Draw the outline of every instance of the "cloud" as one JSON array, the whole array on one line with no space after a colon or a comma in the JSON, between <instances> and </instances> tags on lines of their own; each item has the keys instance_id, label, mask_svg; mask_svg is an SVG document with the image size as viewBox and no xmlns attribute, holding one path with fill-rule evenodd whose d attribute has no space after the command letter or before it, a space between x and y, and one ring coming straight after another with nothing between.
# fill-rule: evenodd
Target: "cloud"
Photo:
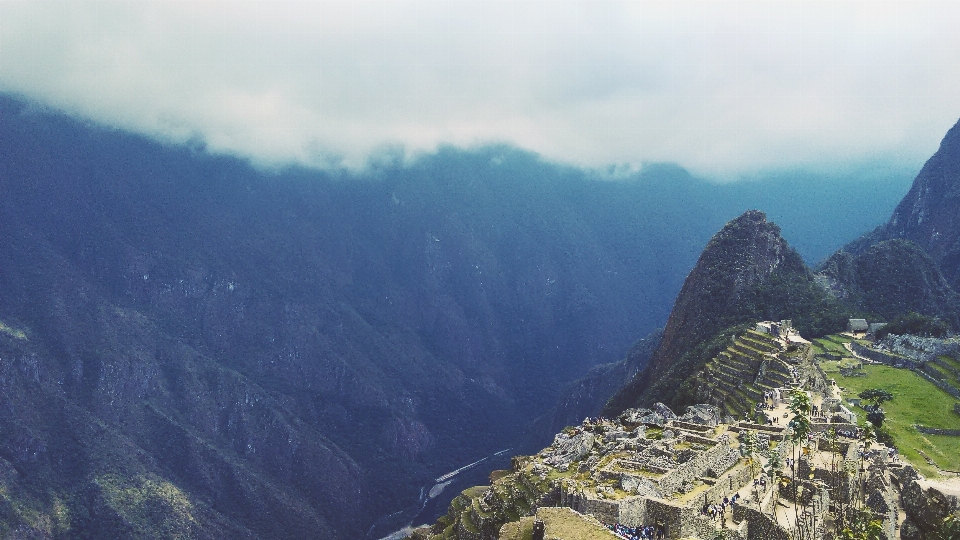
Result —
<instances>
[{"instance_id":1,"label":"cloud","mask_svg":"<svg viewBox=\"0 0 960 540\"><path fill-rule=\"evenodd\" d=\"M181 141L201 136L212 150L246 155L261 163L361 164L377 149L401 145L410 152L428 151L441 144L513 143L558 160L591 167L671 160L707 175L730 176L763 169L859 162L880 158L921 162L960 115L959 8L952 2L864 1L743 1L389 0L229 2L4 1L0 3L0 90L19 93L74 113L161 138Z\"/></svg>"}]
</instances>

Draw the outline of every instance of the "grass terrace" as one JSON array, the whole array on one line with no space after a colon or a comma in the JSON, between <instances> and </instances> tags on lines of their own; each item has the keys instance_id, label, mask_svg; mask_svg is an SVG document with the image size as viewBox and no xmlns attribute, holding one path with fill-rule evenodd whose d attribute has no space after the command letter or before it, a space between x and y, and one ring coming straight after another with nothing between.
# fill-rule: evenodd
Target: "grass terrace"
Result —
<instances>
[{"instance_id":1,"label":"grass terrace","mask_svg":"<svg viewBox=\"0 0 960 540\"><path fill-rule=\"evenodd\" d=\"M880 388L890 391L894 396L893 400L883 405L887 415L884 427L893 435L900 454L927 476L936 475L936 470L930 466L920 453L926 454L941 469L960 472L960 437L921 434L914 428L914 424L947 429L960 429L960 417L953 412L955 399L912 371L881 365L865 365L863 370L867 377L844 377L838 373L832 373L843 390L844 399L855 398L859 392L869 388ZM856 409L861 418L866 414L860 409Z\"/></svg>"}]
</instances>

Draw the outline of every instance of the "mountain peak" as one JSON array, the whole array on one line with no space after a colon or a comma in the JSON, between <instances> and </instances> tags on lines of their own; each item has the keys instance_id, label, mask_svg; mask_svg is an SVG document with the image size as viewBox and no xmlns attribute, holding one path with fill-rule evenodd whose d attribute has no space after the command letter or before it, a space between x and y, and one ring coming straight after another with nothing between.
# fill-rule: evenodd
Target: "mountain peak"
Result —
<instances>
[{"instance_id":1,"label":"mountain peak","mask_svg":"<svg viewBox=\"0 0 960 540\"><path fill-rule=\"evenodd\" d=\"M800 258L781 236L779 227L768 220L762 211L748 210L727 224L710 240L684 284L664 331L663 344L650 364L684 352L684 344L698 341L719 330L738 308L746 291L763 282L774 272L783 266L786 271L801 272L807 271Z\"/></svg>"},{"instance_id":2,"label":"mountain peak","mask_svg":"<svg viewBox=\"0 0 960 540\"><path fill-rule=\"evenodd\" d=\"M751 320L789 318L804 312L812 312L806 308L825 302L825 293L814 283L812 275L799 256L781 236L779 227L758 210L749 210L726 224L709 242L682 287L665 328L662 340L645 370L613 397L608 404L605 413L611 414L643 402L646 396L657 395L662 401L669 401L698 356L694 351L728 328Z\"/></svg>"}]
</instances>

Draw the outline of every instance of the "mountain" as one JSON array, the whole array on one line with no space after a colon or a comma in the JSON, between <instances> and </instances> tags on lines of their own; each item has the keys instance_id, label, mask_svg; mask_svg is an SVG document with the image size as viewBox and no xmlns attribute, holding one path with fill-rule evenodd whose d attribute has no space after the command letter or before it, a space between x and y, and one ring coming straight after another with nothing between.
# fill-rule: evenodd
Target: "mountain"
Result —
<instances>
[{"instance_id":1,"label":"mountain","mask_svg":"<svg viewBox=\"0 0 960 540\"><path fill-rule=\"evenodd\" d=\"M362 175L301 170L261 171L238 159L162 144L5 99L0 102L0 325L3 411L0 445L3 523L26 534L98 534L105 538L155 537L362 538L381 517L418 507L421 485L440 475L515 444L525 423L549 409L562 385L600 363L617 360L635 338L658 325L709 224L677 220L639 183L597 183L576 170L544 163L528 153L497 147L471 153L447 149L411 165L374 169ZM685 235L680 242L664 237L665 227Z\"/></svg>"},{"instance_id":2,"label":"mountain","mask_svg":"<svg viewBox=\"0 0 960 540\"><path fill-rule=\"evenodd\" d=\"M915 179L909 191L896 208L888 223L880 227L868 238L872 241L859 243L863 247L873 241L887 239L903 239L912 241L924 249L939 266L949 284L956 290L960 290L960 133L960 121L948 131L936 153L929 159Z\"/></svg>"},{"instance_id":3,"label":"mountain","mask_svg":"<svg viewBox=\"0 0 960 540\"><path fill-rule=\"evenodd\" d=\"M898 316L912 312L938 317L956 328L960 327L960 296L950 287L935 261L919 245L907 240L895 239L878 242L856 256L841 250L826 260L820 269L820 274L832 293L842 300L854 310L869 315L872 320L892 320Z\"/></svg>"},{"instance_id":4,"label":"mountain","mask_svg":"<svg viewBox=\"0 0 960 540\"><path fill-rule=\"evenodd\" d=\"M915 312L943 319L955 328L960 328L960 235L960 121L947 132L936 152L925 164L915 178L909 191L899 203L886 223L851 243L824 261L819 270L823 280L837 297L849 303L856 309L875 317L890 319L909 312Z\"/></svg>"},{"instance_id":5,"label":"mountain","mask_svg":"<svg viewBox=\"0 0 960 540\"><path fill-rule=\"evenodd\" d=\"M256 538L286 537L373 538L418 510L421 486L438 476L517 443L529 421L552 412L556 422L596 407L607 389L643 368L646 344L620 364L590 369L622 358L632 342L663 324L684 277L712 232L756 198L771 198L773 213L797 216L796 202L782 193L812 197L800 181L719 185L699 180L677 166L656 165L616 182L503 145L467 150L444 148L406 163L381 160L362 172L289 169L263 170L235 157L210 155L201 146L166 145L0 95L0 408L0 536ZM855 232L874 226L873 218L840 213L820 203L802 213L821 217L808 259L833 250ZM837 182L834 200L843 200L858 187ZM845 228L828 226L839 215L850 220ZM569 397L565 406L551 410L559 397Z\"/></svg>"},{"instance_id":6,"label":"mountain","mask_svg":"<svg viewBox=\"0 0 960 540\"><path fill-rule=\"evenodd\" d=\"M686 404L690 393L683 385L705 362L717 354L740 329L736 326L759 320L794 319L794 324L806 336L817 336L834 330L844 322L845 310L817 284L812 273L781 236L779 226L767 221L765 213L752 210L729 222L710 240L680 291L660 341L646 368L615 394L604 408L604 414L611 417L630 407L646 406L661 400L675 409Z\"/></svg>"}]
</instances>

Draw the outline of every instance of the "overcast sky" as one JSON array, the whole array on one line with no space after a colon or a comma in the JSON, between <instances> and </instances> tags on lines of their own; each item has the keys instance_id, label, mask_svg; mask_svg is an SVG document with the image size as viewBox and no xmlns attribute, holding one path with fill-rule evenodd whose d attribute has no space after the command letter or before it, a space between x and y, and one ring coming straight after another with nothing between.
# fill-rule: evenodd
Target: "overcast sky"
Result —
<instances>
[{"instance_id":1,"label":"overcast sky","mask_svg":"<svg viewBox=\"0 0 960 540\"><path fill-rule=\"evenodd\" d=\"M771 168L826 167L884 160L921 163L960 116L960 2L868 1L551 1L495 0L248 2L79 2L0 0L0 88L113 125L179 141L200 137L214 150L249 156L264 163L361 164L373 153L400 147L413 154L447 143L463 146L506 141L564 162L593 167L671 160L707 176L731 177Z\"/></svg>"}]
</instances>

